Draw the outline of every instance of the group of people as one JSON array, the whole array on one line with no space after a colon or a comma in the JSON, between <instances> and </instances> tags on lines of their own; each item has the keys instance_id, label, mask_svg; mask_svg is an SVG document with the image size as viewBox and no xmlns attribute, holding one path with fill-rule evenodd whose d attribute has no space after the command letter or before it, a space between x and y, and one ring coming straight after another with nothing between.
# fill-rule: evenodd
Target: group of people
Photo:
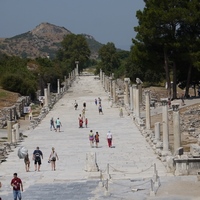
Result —
<instances>
[{"instance_id":1,"label":"group of people","mask_svg":"<svg viewBox=\"0 0 200 200\"><path fill-rule=\"evenodd\" d=\"M35 171L40 171L40 167L42 163L41 161L43 158L43 154L41 150L40 151L39 147L36 147L36 148L33 153L32 159L34 162L35 167ZM52 146L52 150L50 154L48 162L51 163L52 170L54 170L55 172L56 168L55 168L56 166L56 160L58 160L58 156L56 152L55 153L55 148L53 147ZM29 154L27 153L24 158L24 160L26 172L29 172L30 167L30 163Z\"/></svg>"},{"instance_id":2,"label":"group of people","mask_svg":"<svg viewBox=\"0 0 200 200\"><path fill-rule=\"evenodd\" d=\"M50 121L50 128L51 132L53 127L53 131L54 129L57 133L57 131L60 132L60 127L61 129L62 124L59 118L57 118L55 122L56 126L55 128L53 116Z\"/></svg>"},{"instance_id":3,"label":"group of people","mask_svg":"<svg viewBox=\"0 0 200 200\"><path fill-rule=\"evenodd\" d=\"M98 108L99 114L103 114L102 104L101 103L101 98L99 96L97 101L97 99L95 99L95 105L97 106L98 104Z\"/></svg>"},{"instance_id":4,"label":"group of people","mask_svg":"<svg viewBox=\"0 0 200 200\"><path fill-rule=\"evenodd\" d=\"M90 130L89 135L89 140L91 149L92 148L94 147L94 143L96 144L96 148L98 148L99 140L99 134L97 131L95 135L93 132L93 130ZM111 148L112 146L112 139L113 139L111 131L108 131L107 133L107 137L108 147Z\"/></svg>"},{"instance_id":5,"label":"group of people","mask_svg":"<svg viewBox=\"0 0 200 200\"><path fill-rule=\"evenodd\" d=\"M17 175L17 173L14 173L13 176L13 178L10 183L13 189L13 194L14 200L17 200L17 197L20 200L22 199L21 191L23 191L23 186L22 181ZM32 159L34 160L35 170L36 171L40 171L41 159L43 159L43 154L39 147L35 147L37 148L34 150ZM54 147L52 147L52 150L49 156L49 161L48 159L49 164L51 161L51 165L52 171L55 171L56 169L56 160L58 160L59 159ZM28 153L27 154L24 158L25 166L26 171L29 172L30 164L29 156ZM0 183L0 188L1 186L1 181ZM0 199L1 200L1 197Z\"/></svg>"},{"instance_id":6,"label":"group of people","mask_svg":"<svg viewBox=\"0 0 200 200\"><path fill-rule=\"evenodd\" d=\"M99 138L99 134L100 133L96 132L95 136L92 130L90 130L89 136L90 146L91 148L95 146L93 146L95 142L96 146L96 148L98 148Z\"/></svg>"}]
</instances>

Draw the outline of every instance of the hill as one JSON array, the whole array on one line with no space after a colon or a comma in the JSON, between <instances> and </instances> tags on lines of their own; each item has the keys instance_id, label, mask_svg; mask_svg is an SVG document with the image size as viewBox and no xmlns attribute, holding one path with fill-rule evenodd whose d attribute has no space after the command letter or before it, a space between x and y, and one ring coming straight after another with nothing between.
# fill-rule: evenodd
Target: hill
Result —
<instances>
[{"instance_id":1,"label":"hill","mask_svg":"<svg viewBox=\"0 0 200 200\"><path fill-rule=\"evenodd\" d=\"M0 51L9 55L20 56L18 57L27 58L31 58L33 59L37 57L45 57L50 56L50 58L54 58L57 50L59 49L60 45L60 43L63 39L63 37L69 34L73 33L67 29L63 27L61 27L48 23L41 23L41 24L37 26L32 30L10 38L0 38ZM103 45L95 40L92 36L86 34L82 34L86 39L91 52L91 57L94 58L98 57L98 52L99 48Z\"/></svg>"}]
</instances>

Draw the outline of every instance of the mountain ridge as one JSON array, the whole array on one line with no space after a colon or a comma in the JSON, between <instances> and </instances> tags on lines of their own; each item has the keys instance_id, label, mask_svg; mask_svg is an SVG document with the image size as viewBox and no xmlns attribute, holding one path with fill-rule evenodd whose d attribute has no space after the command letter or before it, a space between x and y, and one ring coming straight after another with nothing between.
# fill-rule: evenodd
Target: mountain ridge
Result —
<instances>
[{"instance_id":1,"label":"mountain ridge","mask_svg":"<svg viewBox=\"0 0 200 200\"><path fill-rule=\"evenodd\" d=\"M0 51L9 55L22 57L23 58L29 58L34 59L37 57L46 57L55 58L56 53L59 48L60 48L60 44L64 37L65 36L69 34L73 34L72 32L64 27L57 26L49 23L47 22L43 22L30 31L21 34L8 38L0 38ZM95 40L93 36L86 34L81 34L85 37L91 52L91 58L96 58L98 57L98 53L99 47L100 49L103 44L102 44Z\"/></svg>"}]
</instances>

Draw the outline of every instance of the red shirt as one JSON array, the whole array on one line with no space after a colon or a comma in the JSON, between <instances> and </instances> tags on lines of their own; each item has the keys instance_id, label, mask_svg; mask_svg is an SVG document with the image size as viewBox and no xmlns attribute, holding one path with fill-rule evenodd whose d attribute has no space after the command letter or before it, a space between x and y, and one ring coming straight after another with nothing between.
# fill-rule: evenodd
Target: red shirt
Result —
<instances>
[{"instance_id":1,"label":"red shirt","mask_svg":"<svg viewBox=\"0 0 200 200\"><path fill-rule=\"evenodd\" d=\"M17 178L13 178L11 181L11 185L14 185L13 190L20 190L20 185L22 182L20 178L16 177Z\"/></svg>"}]
</instances>

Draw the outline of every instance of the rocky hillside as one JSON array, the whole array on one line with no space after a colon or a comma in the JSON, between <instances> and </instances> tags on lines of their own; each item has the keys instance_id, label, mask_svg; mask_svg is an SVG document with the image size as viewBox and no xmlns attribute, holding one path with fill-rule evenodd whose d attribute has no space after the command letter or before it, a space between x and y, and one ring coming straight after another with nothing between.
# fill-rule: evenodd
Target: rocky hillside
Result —
<instances>
[{"instance_id":1,"label":"rocky hillside","mask_svg":"<svg viewBox=\"0 0 200 200\"><path fill-rule=\"evenodd\" d=\"M0 38L0 51L9 55L13 55L22 57L23 58L28 58L45 57L49 56L54 59L56 51L60 48L60 43L63 39L63 37L69 34L73 34L70 31L63 27L60 27L52 24L46 23L41 23L41 24L37 26L32 30L22 34L14 36L15 37L9 38ZM86 34L82 34L85 36L92 54L91 57L95 59L98 55L98 51L102 44L101 44L95 40L92 36Z\"/></svg>"}]
</instances>

